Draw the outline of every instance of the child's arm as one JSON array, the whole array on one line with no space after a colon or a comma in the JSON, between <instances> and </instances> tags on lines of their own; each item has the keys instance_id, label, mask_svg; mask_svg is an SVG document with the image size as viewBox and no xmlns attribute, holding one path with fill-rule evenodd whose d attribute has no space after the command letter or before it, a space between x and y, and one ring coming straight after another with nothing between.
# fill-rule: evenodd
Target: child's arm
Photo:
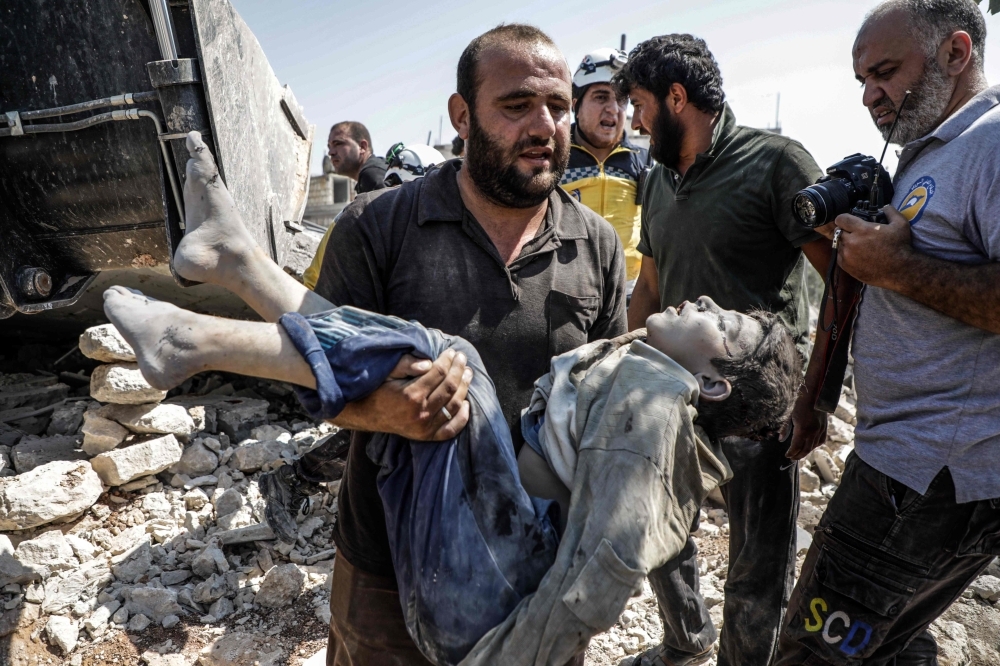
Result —
<instances>
[{"instance_id":1,"label":"child's arm","mask_svg":"<svg viewBox=\"0 0 1000 666\"><path fill-rule=\"evenodd\" d=\"M524 445L518 456L518 470L522 485L529 495L540 498L554 500L558 503L560 510L559 530L560 534L564 530L570 504L571 492L560 480L550 468L545 460L528 445Z\"/></svg>"}]
</instances>

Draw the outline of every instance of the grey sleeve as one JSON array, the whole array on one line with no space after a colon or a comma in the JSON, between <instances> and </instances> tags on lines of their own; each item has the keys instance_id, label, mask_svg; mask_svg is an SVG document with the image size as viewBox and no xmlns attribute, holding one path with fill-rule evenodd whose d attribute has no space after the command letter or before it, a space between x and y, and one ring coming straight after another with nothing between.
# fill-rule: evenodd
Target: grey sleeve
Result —
<instances>
[{"instance_id":1,"label":"grey sleeve","mask_svg":"<svg viewBox=\"0 0 1000 666\"><path fill-rule=\"evenodd\" d=\"M775 224L782 235L795 247L799 247L822 237L817 233L797 222L792 211L792 203L796 194L802 189L814 183L823 173L809 152L804 149L798 142L789 141L785 146L774 167L771 180L771 193L772 213Z\"/></svg>"},{"instance_id":2,"label":"grey sleeve","mask_svg":"<svg viewBox=\"0 0 1000 666\"><path fill-rule=\"evenodd\" d=\"M1000 261L1000 152L992 151L982 164L973 190L970 220L968 220L966 233L975 244L981 248L991 261Z\"/></svg>"}]
</instances>

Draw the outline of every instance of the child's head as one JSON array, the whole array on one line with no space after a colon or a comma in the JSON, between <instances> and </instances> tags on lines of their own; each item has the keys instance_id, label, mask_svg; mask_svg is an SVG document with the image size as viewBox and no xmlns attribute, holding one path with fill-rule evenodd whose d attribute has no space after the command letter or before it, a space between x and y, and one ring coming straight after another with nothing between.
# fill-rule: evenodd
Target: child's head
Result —
<instances>
[{"instance_id":1,"label":"child's head","mask_svg":"<svg viewBox=\"0 0 1000 666\"><path fill-rule=\"evenodd\" d=\"M647 318L647 343L669 356L694 375L699 384L698 423L713 437L740 436L752 439L763 439L777 435L788 419L802 381L802 359L788 330L776 315L761 310L747 315L721 308L705 295L691 303L687 302Z\"/></svg>"}]
</instances>

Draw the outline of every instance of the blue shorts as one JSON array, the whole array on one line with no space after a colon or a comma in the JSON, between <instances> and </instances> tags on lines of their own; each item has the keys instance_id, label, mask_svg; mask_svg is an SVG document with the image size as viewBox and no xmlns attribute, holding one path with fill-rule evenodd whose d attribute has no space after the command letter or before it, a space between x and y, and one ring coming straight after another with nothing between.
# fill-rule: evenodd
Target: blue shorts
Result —
<instances>
[{"instance_id":1,"label":"blue shorts","mask_svg":"<svg viewBox=\"0 0 1000 666\"><path fill-rule=\"evenodd\" d=\"M384 507L391 552L407 627L418 648L437 664L458 664L482 636L505 619L524 596L534 592L555 559L559 538L554 526L555 504L528 496L521 485L510 433L489 377L475 348L466 340L393 317L342 307L308 318L295 313L286 314L279 321L316 376L317 390L297 388L300 401L315 419L331 419L340 413L346 403L366 397L381 385L404 353L434 360L449 347L466 355L475 374L467 396L471 409L470 422L457 438L439 443L414 442L395 435L375 434L366 453L381 469L376 482Z\"/></svg>"}]
</instances>

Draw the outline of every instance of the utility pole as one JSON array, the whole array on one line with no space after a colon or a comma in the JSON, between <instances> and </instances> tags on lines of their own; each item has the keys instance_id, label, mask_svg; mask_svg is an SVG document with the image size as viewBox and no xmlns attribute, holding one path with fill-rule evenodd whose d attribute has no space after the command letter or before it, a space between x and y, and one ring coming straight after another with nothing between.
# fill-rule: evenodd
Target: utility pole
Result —
<instances>
[{"instance_id":1,"label":"utility pole","mask_svg":"<svg viewBox=\"0 0 1000 666\"><path fill-rule=\"evenodd\" d=\"M428 133L427 141L427 145L431 145L432 135L432 130L429 130Z\"/></svg>"},{"instance_id":2,"label":"utility pole","mask_svg":"<svg viewBox=\"0 0 1000 666\"><path fill-rule=\"evenodd\" d=\"M443 115L442 115L440 116L439 117L439 139L438 144L441 145L443 144L442 136L443 132Z\"/></svg>"},{"instance_id":3,"label":"utility pole","mask_svg":"<svg viewBox=\"0 0 1000 666\"><path fill-rule=\"evenodd\" d=\"M620 45L620 49L621 51L625 51L626 47L626 35L624 32L621 36Z\"/></svg>"}]
</instances>

